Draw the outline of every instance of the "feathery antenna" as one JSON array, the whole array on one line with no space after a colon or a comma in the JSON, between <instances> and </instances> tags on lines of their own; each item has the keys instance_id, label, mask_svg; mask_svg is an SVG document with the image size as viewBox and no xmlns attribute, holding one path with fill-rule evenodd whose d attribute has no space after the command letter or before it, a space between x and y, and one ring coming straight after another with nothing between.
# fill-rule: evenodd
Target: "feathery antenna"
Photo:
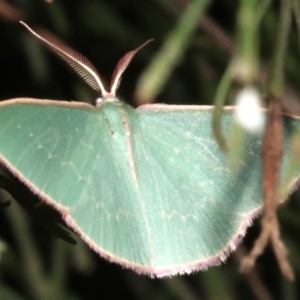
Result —
<instances>
[{"instance_id":1,"label":"feathery antenna","mask_svg":"<svg viewBox=\"0 0 300 300\"><path fill-rule=\"evenodd\" d=\"M52 43L39 35L34 31L24 22L20 21L20 23L26 27L32 34L42 41L47 45L53 50L73 68L92 88L98 91L101 91L103 97L108 94L103 85L101 81L98 73L95 68L89 60L82 55L68 47L63 45L60 45L56 43Z\"/></svg>"},{"instance_id":2,"label":"feathery antenna","mask_svg":"<svg viewBox=\"0 0 300 300\"><path fill-rule=\"evenodd\" d=\"M111 91L109 91L113 94L115 94L118 87L120 83L122 74L126 69L131 61L138 51L148 44L149 43L153 41L153 39L150 39L136 49L129 52L124 55L119 61L113 73L111 81Z\"/></svg>"}]
</instances>

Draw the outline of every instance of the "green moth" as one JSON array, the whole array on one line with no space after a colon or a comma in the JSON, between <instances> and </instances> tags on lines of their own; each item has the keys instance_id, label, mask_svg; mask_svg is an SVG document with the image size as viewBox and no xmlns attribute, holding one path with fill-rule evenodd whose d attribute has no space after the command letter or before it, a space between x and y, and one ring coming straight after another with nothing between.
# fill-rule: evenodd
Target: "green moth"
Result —
<instances>
[{"instance_id":1,"label":"green moth","mask_svg":"<svg viewBox=\"0 0 300 300\"><path fill-rule=\"evenodd\" d=\"M227 168L226 157L220 150L212 135L211 125L213 106L180 106L159 104L143 105L136 109L118 100L115 95L122 74L137 51L147 43L125 55L119 62L114 73L110 91L106 91L95 68L85 57L66 47L51 43L40 36L22 22L33 34L49 46L73 67L91 87L99 91L101 95L93 105L77 102L67 102L22 98L0 102L0 162L44 201L60 212L68 225L95 251L108 260L132 269L139 273L160 277L187 273L220 264L237 246L254 217L262 210L261 144L262 134L248 134L246 140L247 145L243 165L237 173ZM299 122L297 118L285 117L286 144L285 161L289 158L290 136ZM233 118L232 108L225 108L222 127L225 135L229 134ZM291 189L299 175L300 165L290 184ZM285 162L283 174L289 171Z\"/></svg>"}]
</instances>

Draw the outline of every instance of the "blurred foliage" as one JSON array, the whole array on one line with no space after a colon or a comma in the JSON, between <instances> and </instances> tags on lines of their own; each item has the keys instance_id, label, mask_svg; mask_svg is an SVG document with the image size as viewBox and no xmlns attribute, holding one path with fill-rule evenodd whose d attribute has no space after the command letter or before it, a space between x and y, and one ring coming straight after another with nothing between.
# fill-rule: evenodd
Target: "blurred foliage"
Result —
<instances>
[{"instance_id":1,"label":"blurred foliage","mask_svg":"<svg viewBox=\"0 0 300 300\"><path fill-rule=\"evenodd\" d=\"M0 0L1 47L0 51L1 81L0 99L24 97L92 102L97 95L65 64L31 36L17 21L22 19L35 28L47 30L90 59L97 68L103 79L108 83L116 63L123 54L152 37L156 40L138 54L124 75L118 94L121 99L135 105L147 98L148 94L141 96L140 89L147 73L157 59L168 62L168 71L162 80L164 84L148 97L152 101L174 104L212 104L215 98L221 98L220 103L232 103L237 88L252 82L264 90L277 38L277 26L280 14L280 1L216 0L212 1L156 0L141 1L127 0L52 1L36 0ZM224 265L190 275L158 280L138 275L117 265L108 263L91 251L73 234L68 232L59 217L51 209L41 206L38 199L1 169L0 188L0 299L104 299L292 299L299 299L300 261L300 242L299 238L300 222L300 199L296 192L292 199L280 209L279 214L284 239L290 250L290 259L296 274L296 283L289 283L282 277L270 248L259 260L255 272L245 276L238 272L238 262L242 254L250 248L258 234L257 222L249 231L242 246L228 260ZM300 63L299 56L299 32L296 21L291 26L285 63L284 110L300 115L299 100ZM200 11L189 20L193 23L183 22L185 13L192 2ZM170 61L167 45L171 45L176 55ZM246 61L246 72L240 73L240 61ZM225 70L233 66L235 76L229 77ZM159 74L161 65L156 63L155 72ZM292 0L295 7L299 7L298 0ZM220 85L223 74L227 76ZM77 246L71 245L76 238ZM16 200L26 209L21 209ZM3 190L11 190L11 195ZM177 36L184 31L182 38ZM300 16L299 10L294 14Z\"/></svg>"}]
</instances>

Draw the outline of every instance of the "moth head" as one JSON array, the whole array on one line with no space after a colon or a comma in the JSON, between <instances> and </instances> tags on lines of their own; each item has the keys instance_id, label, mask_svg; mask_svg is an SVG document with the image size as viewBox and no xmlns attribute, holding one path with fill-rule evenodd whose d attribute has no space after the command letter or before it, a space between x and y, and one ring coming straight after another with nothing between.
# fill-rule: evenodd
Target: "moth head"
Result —
<instances>
[{"instance_id":1,"label":"moth head","mask_svg":"<svg viewBox=\"0 0 300 300\"><path fill-rule=\"evenodd\" d=\"M53 50L73 68L93 89L100 92L101 97L97 98L95 105L99 105L102 101L109 101L115 99L117 90L120 84L122 74L126 69L133 58L139 50L152 41L152 39L147 41L135 50L130 51L123 56L119 61L113 73L109 92L105 89L99 74L96 69L90 61L85 57L79 53L65 45L55 42L51 42L45 38L38 34L25 23L22 21L19 22L26 27L32 34L42 41L49 47Z\"/></svg>"}]
</instances>

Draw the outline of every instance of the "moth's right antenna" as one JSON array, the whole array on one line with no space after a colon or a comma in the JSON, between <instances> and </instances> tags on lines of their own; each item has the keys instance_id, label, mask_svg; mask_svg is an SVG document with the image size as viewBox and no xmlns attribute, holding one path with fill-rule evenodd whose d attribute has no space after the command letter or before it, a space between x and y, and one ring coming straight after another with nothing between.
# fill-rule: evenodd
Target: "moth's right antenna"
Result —
<instances>
[{"instance_id":1,"label":"moth's right antenna","mask_svg":"<svg viewBox=\"0 0 300 300\"><path fill-rule=\"evenodd\" d=\"M144 43L136 49L129 52L124 55L119 61L112 76L111 83L111 87L110 94L115 95L117 89L120 83L121 77L123 73L126 69L133 58L137 53L140 49L147 45L148 43L153 41L153 39L150 39Z\"/></svg>"}]
</instances>

